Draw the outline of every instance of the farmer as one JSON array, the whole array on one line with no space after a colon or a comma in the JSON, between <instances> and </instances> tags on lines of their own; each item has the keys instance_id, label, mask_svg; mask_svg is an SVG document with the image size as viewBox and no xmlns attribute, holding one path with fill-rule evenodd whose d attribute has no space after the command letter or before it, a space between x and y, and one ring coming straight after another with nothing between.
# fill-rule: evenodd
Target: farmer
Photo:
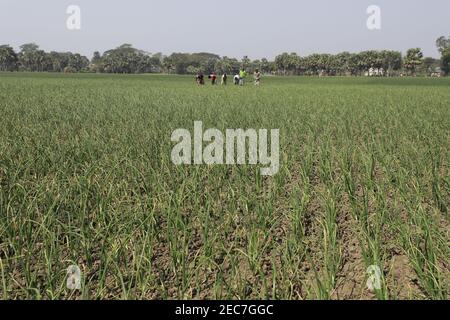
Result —
<instances>
[{"instance_id":1,"label":"farmer","mask_svg":"<svg viewBox=\"0 0 450 320\"><path fill-rule=\"evenodd\" d=\"M239 85L240 79L239 75L237 73L234 77L234 85Z\"/></svg>"},{"instance_id":2,"label":"farmer","mask_svg":"<svg viewBox=\"0 0 450 320\"><path fill-rule=\"evenodd\" d=\"M247 73L243 67L240 71L239 77L240 81L239 80L239 85L242 86L245 84L245 79L247 75Z\"/></svg>"},{"instance_id":3,"label":"farmer","mask_svg":"<svg viewBox=\"0 0 450 320\"><path fill-rule=\"evenodd\" d=\"M200 72L199 72L196 77L197 78L195 78L198 85L201 86L199 85L204 85L204 75Z\"/></svg>"},{"instance_id":4,"label":"farmer","mask_svg":"<svg viewBox=\"0 0 450 320\"><path fill-rule=\"evenodd\" d=\"M256 69L254 73L254 81L256 82L254 82L256 86L259 86L260 85L261 77L261 71L260 73L259 69Z\"/></svg>"},{"instance_id":5,"label":"farmer","mask_svg":"<svg viewBox=\"0 0 450 320\"><path fill-rule=\"evenodd\" d=\"M222 76L221 85L227 85L227 73L225 72Z\"/></svg>"},{"instance_id":6,"label":"farmer","mask_svg":"<svg viewBox=\"0 0 450 320\"><path fill-rule=\"evenodd\" d=\"M214 85L216 84L217 76L215 73L216 72L212 72L208 77L210 80L211 78L211 84Z\"/></svg>"}]
</instances>

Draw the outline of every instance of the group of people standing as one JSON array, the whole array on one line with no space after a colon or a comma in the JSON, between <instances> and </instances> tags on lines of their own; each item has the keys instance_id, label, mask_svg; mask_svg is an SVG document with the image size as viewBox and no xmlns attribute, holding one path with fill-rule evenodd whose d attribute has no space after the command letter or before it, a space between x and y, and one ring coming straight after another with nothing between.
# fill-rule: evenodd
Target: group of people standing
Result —
<instances>
[{"instance_id":1,"label":"group of people standing","mask_svg":"<svg viewBox=\"0 0 450 320\"><path fill-rule=\"evenodd\" d=\"M239 72L239 73L234 75L233 80L234 85L244 86L246 81L247 75L248 75L245 69L243 67ZM254 80L254 84L259 87L261 80L261 72L257 69L256 69L253 75ZM196 75L195 79L198 85L204 85L205 83L205 79L204 74L200 72ZM211 82L212 85L216 85L217 81L217 76L215 72L212 72L208 77L208 78ZM228 80L228 76L226 72L222 74L221 81L221 85L227 85Z\"/></svg>"}]
</instances>

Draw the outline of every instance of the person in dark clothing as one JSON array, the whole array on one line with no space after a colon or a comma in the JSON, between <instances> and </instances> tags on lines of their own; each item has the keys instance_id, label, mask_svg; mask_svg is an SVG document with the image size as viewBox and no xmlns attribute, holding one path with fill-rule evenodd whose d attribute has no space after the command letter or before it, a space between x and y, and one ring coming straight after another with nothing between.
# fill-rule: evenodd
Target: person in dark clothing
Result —
<instances>
[{"instance_id":1,"label":"person in dark clothing","mask_svg":"<svg viewBox=\"0 0 450 320\"><path fill-rule=\"evenodd\" d=\"M196 79L197 84L200 85L204 85L204 75L202 73L198 73L195 79Z\"/></svg>"},{"instance_id":2,"label":"person in dark clothing","mask_svg":"<svg viewBox=\"0 0 450 320\"><path fill-rule=\"evenodd\" d=\"M221 84L223 85L227 85L227 73L225 73L222 75L222 79Z\"/></svg>"}]
</instances>

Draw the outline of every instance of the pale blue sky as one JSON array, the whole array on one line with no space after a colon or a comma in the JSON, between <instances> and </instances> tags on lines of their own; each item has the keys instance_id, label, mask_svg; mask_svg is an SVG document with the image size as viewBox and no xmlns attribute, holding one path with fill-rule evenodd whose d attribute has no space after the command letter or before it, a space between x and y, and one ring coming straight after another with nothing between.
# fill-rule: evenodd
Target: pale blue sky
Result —
<instances>
[{"instance_id":1,"label":"pale blue sky","mask_svg":"<svg viewBox=\"0 0 450 320\"><path fill-rule=\"evenodd\" d=\"M0 0L0 44L9 44L15 47L27 42L35 42L46 50L81 52L90 57L95 50L104 51L124 43L132 43L135 47L151 52L162 52L166 54L173 52L196 52L205 51L240 58L246 54L253 59L265 57L272 58L277 54L286 51L305 55L315 52L336 53L342 51L355 52L370 49L392 49L404 52L411 47L421 47L426 56L439 57L434 41L441 35L450 36L450 0L258 0L130 0L126 1L106 0ZM366 9L371 3L381 7L382 29L378 31L369 31L366 26ZM82 15L81 30L72 32L66 29L67 7L72 4L80 6Z\"/></svg>"}]
</instances>

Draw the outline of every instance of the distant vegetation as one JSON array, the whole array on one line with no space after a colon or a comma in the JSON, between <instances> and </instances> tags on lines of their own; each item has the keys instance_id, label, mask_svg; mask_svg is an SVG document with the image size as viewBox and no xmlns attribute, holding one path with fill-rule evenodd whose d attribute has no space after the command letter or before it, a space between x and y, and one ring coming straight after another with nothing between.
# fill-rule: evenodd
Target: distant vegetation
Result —
<instances>
[{"instance_id":1,"label":"distant vegetation","mask_svg":"<svg viewBox=\"0 0 450 320\"><path fill-rule=\"evenodd\" d=\"M176 53L166 56L160 53L152 54L135 48L129 44L124 44L114 49L109 50L103 53L94 52L92 59L77 53L65 52L46 52L42 50L34 43L22 45L18 53L9 45L0 45L0 71L57 72L67 72L124 73L128 74L149 73L189 74L217 72L235 73L242 65L250 71L257 68L267 74L290 75L364 75L370 68L383 69L383 75L440 75L449 73L450 53L450 38L441 37L435 42L441 54L441 59L436 59L429 57L424 57L420 48L411 48L403 57L401 52L388 50L378 51L373 50L356 53L344 52L337 54L312 54L308 56L301 56L296 53L283 53L279 55L272 61L264 58L260 60L252 60L245 56L240 60L210 53Z\"/></svg>"}]
</instances>

